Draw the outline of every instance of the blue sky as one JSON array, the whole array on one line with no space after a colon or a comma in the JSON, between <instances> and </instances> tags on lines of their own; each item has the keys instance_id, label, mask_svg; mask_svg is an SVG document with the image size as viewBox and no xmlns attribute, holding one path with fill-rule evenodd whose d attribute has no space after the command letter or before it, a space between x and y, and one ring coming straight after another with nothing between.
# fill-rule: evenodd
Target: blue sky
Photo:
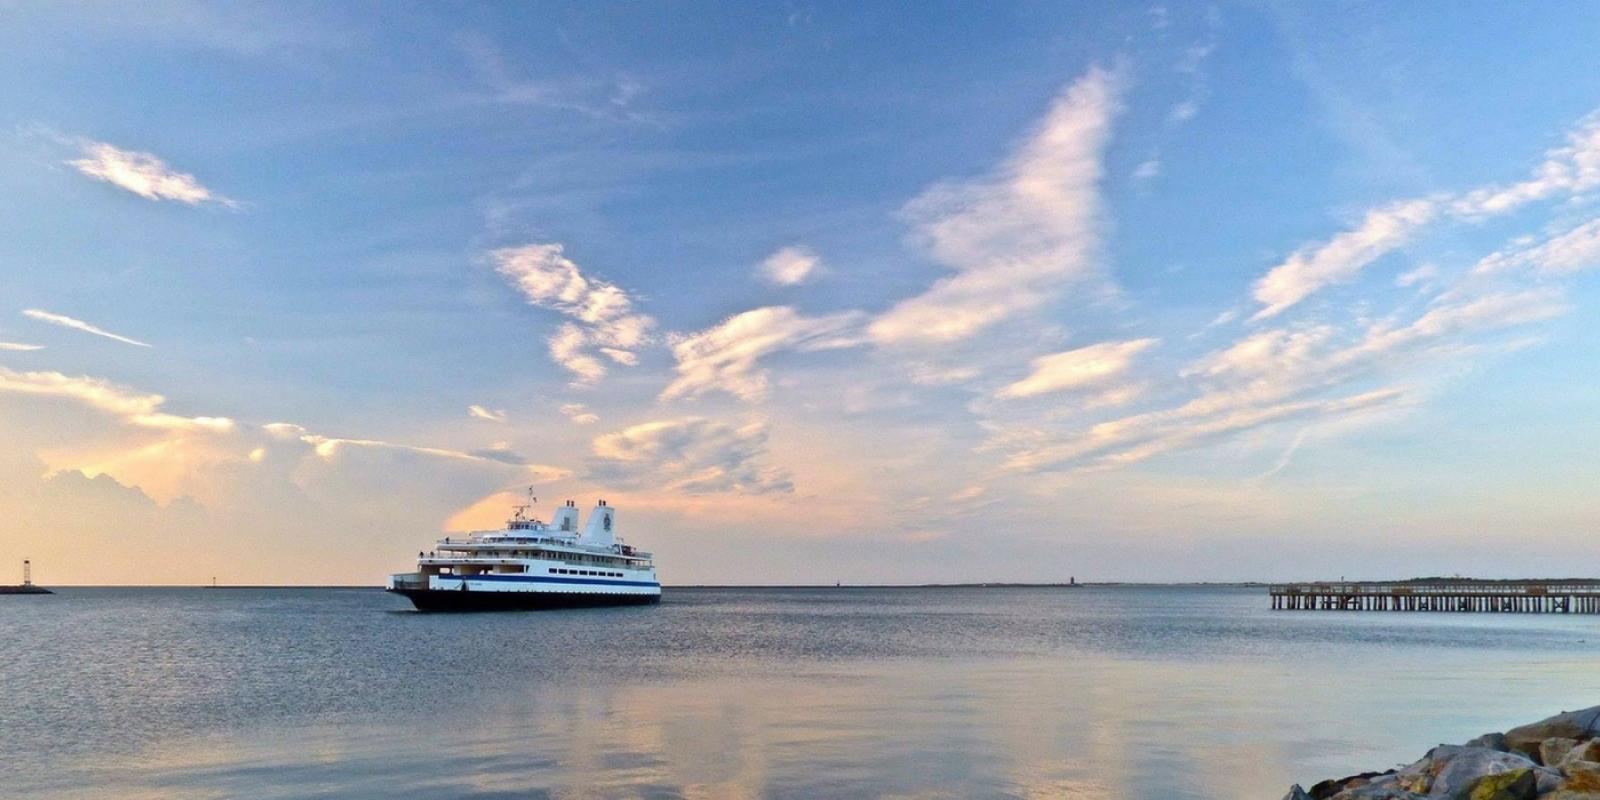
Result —
<instances>
[{"instance_id":1,"label":"blue sky","mask_svg":"<svg viewBox=\"0 0 1600 800\"><path fill-rule=\"evenodd\" d=\"M6 437L0 559L32 558L56 582L374 583L441 531L491 525L529 484L546 505L608 497L636 543L656 550L669 583L1110 579L1186 580L1580 572L1600 510L1594 499L1594 267L1599 266L1600 16L1579 4L1521 9L1374 4L1162 6L755 4L326 5L158 3L130 9L16 3L0 17L0 430Z\"/></svg>"}]
</instances>

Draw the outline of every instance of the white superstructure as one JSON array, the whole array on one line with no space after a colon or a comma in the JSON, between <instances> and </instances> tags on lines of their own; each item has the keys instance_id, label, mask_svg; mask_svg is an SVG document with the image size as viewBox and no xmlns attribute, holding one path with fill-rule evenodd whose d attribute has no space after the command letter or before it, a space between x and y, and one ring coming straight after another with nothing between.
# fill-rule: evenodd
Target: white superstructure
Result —
<instances>
[{"instance_id":1,"label":"white superstructure","mask_svg":"<svg viewBox=\"0 0 1600 800\"><path fill-rule=\"evenodd\" d=\"M590 514L580 536L578 508L568 500L548 523L529 516L530 505L519 506L503 530L477 532L438 540L433 551L419 553L417 572L391 575L388 590L408 596L420 610L474 610L656 603L662 595L651 554L633 548L616 535L616 509L601 499Z\"/></svg>"}]
</instances>

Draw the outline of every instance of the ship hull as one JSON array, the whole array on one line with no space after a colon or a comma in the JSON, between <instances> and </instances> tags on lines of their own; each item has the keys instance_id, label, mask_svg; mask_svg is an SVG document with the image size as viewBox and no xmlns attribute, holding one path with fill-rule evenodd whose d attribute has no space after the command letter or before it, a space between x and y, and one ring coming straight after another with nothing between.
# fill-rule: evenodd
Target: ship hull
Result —
<instances>
[{"instance_id":1,"label":"ship hull","mask_svg":"<svg viewBox=\"0 0 1600 800\"><path fill-rule=\"evenodd\" d=\"M406 596L420 612L457 612L522 611L657 604L661 594L513 591L464 591L456 589L391 588L387 591Z\"/></svg>"}]
</instances>

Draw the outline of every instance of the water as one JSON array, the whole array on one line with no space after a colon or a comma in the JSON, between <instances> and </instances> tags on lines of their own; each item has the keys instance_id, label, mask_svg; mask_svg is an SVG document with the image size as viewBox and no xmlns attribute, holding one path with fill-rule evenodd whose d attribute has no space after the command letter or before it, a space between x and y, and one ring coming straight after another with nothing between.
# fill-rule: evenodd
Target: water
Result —
<instances>
[{"instance_id":1,"label":"water","mask_svg":"<svg viewBox=\"0 0 1600 800\"><path fill-rule=\"evenodd\" d=\"M901 797L1278 798L1287 785L1413 760L1427 747L1600 701L1600 617L1271 612L1263 589L1118 587L1077 589L671 589L658 607L515 614L419 615L394 596L367 589L67 589L52 597L0 597L0 795L45 798L262 798Z\"/></svg>"}]
</instances>

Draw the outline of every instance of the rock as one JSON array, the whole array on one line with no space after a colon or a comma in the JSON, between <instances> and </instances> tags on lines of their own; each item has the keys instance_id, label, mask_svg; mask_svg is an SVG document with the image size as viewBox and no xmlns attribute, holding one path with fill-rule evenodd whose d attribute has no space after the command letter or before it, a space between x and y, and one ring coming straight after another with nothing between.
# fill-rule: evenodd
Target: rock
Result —
<instances>
[{"instance_id":1,"label":"rock","mask_svg":"<svg viewBox=\"0 0 1600 800\"><path fill-rule=\"evenodd\" d=\"M1600 800L1600 764L1582 761L1569 762L1567 777L1550 792L1540 796L1540 800Z\"/></svg>"},{"instance_id":2,"label":"rock","mask_svg":"<svg viewBox=\"0 0 1600 800\"><path fill-rule=\"evenodd\" d=\"M1582 791L1575 791L1563 789L1558 789L1550 793L1539 795L1539 800L1600 800L1600 792Z\"/></svg>"},{"instance_id":3,"label":"rock","mask_svg":"<svg viewBox=\"0 0 1600 800\"><path fill-rule=\"evenodd\" d=\"M1563 764L1553 765L1551 766L1563 766L1565 762L1572 761L1595 762L1600 763L1600 737L1579 743L1563 758Z\"/></svg>"},{"instance_id":4,"label":"rock","mask_svg":"<svg viewBox=\"0 0 1600 800\"><path fill-rule=\"evenodd\" d=\"M1419 794L1427 794L1430 790L1433 781L1434 765L1430 751L1430 755L1398 771L1394 777L1393 785L1400 789Z\"/></svg>"},{"instance_id":5,"label":"rock","mask_svg":"<svg viewBox=\"0 0 1600 800\"><path fill-rule=\"evenodd\" d=\"M1539 747L1547 738L1560 737L1586 741L1600 734L1600 705L1583 710L1559 714L1538 722L1514 728L1505 732L1506 743L1511 750L1525 754L1532 758L1538 757Z\"/></svg>"},{"instance_id":6,"label":"rock","mask_svg":"<svg viewBox=\"0 0 1600 800\"><path fill-rule=\"evenodd\" d=\"M1504 752L1508 751L1505 734L1496 732L1494 733L1487 733L1466 742L1463 746L1474 747L1481 747L1493 750Z\"/></svg>"},{"instance_id":7,"label":"rock","mask_svg":"<svg viewBox=\"0 0 1600 800\"><path fill-rule=\"evenodd\" d=\"M1348 789L1334 796L1331 800L1426 800L1427 795L1408 791L1397 786L1391 782L1374 783Z\"/></svg>"},{"instance_id":8,"label":"rock","mask_svg":"<svg viewBox=\"0 0 1600 800\"><path fill-rule=\"evenodd\" d=\"M1326 780L1313 785L1307 793L1311 800L1328 800L1342 791L1366 785L1376 778L1392 774L1394 770L1382 773L1376 772L1368 772L1343 778Z\"/></svg>"},{"instance_id":9,"label":"rock","mask_svg":"<svg viewBox=\"0 0 1600 800\"><path fill-rule=\"evenodd\" d=\"M1502 733L1486 733L1462 745L1439 745L1420 760L1395 772L1362 774L1318 783L1307 790L1296 784L1284 800L1525 800L1600 800L1600 706L1573 712L1567 712Z\"/></svg>"},{"instance_id":10,"label":"rock","mask_svg":"<svg viewBox=\"0 0 1600 800\"><path fill-rule=\"evenodd\" d=\"M1537 779L1533 768L1524 768L1485 776L1477 780L1467 796L1468 800L1532 800L1536 797L1537 787Z\"/></svg>"},{"instance_id":11,"label":"rock","mask_svg":"<svg viewBox=\"0 0 1600 800\"><path fill-rule=\"evenodd\" d=\"M1583 791L1600 793L1600 763L1581 761L1570 761L1565 768L1565 778L1557 789L1567 791Z\"/></svg>"},{"instance_id":12,"label":"rock","mask_svg":"<svg viewBox=\"0 0 1600 800\"><path fill-rule=\"evenodd\" d=\"M1536 787L1541 780L1552 787L1561 775L1554 770L1540 766L1531 760L1517 753L1496 751L1485 748L1442 745L1431 750L1425 760L1431 762L1431 780L1427 788L1427 794L1432 797L1446 797L1458 800L1467 800L1473 787L1481 778L1524 769L1529 770Z\"/></svg>"},{"instance_id":13,"label":"rock","mask_svg":"<svg viewBox=\"0 0 1600 800\"><path fill-rule=\"evenodd\" d=\"M1572 750L1581 743L1576 739L1565 737L1551 737L1540 743L1538 760L1541 764L1553 767L1559 765Z\"/></svg>"}]
</instances>

